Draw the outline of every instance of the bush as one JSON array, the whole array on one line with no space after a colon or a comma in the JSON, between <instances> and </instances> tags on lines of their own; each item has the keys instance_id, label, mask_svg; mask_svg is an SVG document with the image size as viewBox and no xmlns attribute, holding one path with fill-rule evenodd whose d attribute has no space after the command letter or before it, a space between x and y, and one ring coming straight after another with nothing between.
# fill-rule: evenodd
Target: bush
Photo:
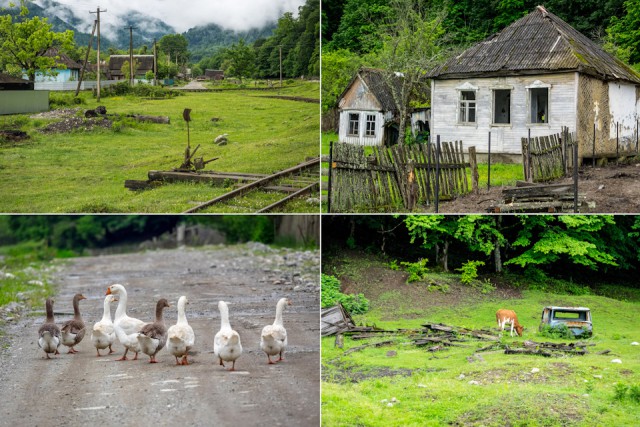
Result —
<instances>
[{"instance_id":1,"label":"bush","mask_svg":"<svg viewBox=\"0 0 640 427\"><path fill-rule=\"evenodd\" d=\"M11 115L4 117L0 117L0 130L13 130L22 129L26 127L30 124L30 120L28 116L24 115Z\"/></svg>"},{"instance_id":2,"label":"bush","mask_svg":"<svg viewBox=\"0 0 640 427\"><path fill-rule=\"evenodd\" d=\"M553 327L549 325L543 325L542 329L539 331L539 335L543 337L558 339L573 339L574 336L570 329L564 324L560 324L560 325Z\"/></svg>"},{"instance_id":3,"label":"bush","mask_svg":"<svg viewBox=\"0 0 640 427\"><path fill-rule=\"evenodd\" d=\"M461 268L455 270L461 272L461 282L466 285L470 284L477 279L478 275L477 268L479 266L484 266L486 262L480 261L468 261L463 264Z\"/></svg>"},{"instance_id":4,"label":"bush","mask_svg":"<svg viewBox=\"0 0 640 427\"><path fill-rule=\"evenodd\" d=\"M352 314L361 314L366 313L369 309L369 301L365 298L363 294L353 295L342 294L340 287L340 281L334 276L322 274L321 277L321 302L322 308L326 308L334 306L339 302L344 307L346 311Z\"/></svg>"},{"instance_id":5,"label":"bush","mask_svg":"<svg viewBox=\"0 0 640 427\"><path fill-rule=\"evenodd\" d=\"M74 93L68 92L54 92L50 92L49 103L50 109L57 109L62 108L73 107L78 105L87 104L84 98L74 96Z\"/></svg>"},{"instance_id":6,"label":"bush","mask_svg":"<svg viewBox=\"0 0 640 427\"><path fill-rule=\"evenodd\" d=\"M640 385L633 385L629 387L629 396L632 401L636 403L640 403Z\"/></svg>"},{"instance_id":7,"label":"bush","mask_svg":"<svg viewBox=\"0 0 640 427\"><path fill-rule=\"evenodd\" d=\"M132 95L142 97L165 98L169 98L184 95L179 91L171 90L159 86L155 86L144 84L139 84L131 86L125 81L101 89L101 96L103 97Z\"/></svg>"},{"instance_id":8,"label":"bush","mask_svg":"<svg viewBox=\"0 0 640 427\"><path fill-rule=\"evenodd\" d=\"M614 400L616 400L620 401L624 399L626 395L627 391L629 387L625 384L619 382L614 385Z\"/></svg>"},{"instance_id":9,"label":"bush","mask_svg":"<svg viewBox=\"0 0 640 427\"><path fill-rule=\"evenodd\" d=\"M407 284L412 282L421 281L425 279L429 271L426 265L428 261L425 257L413 263L409 262L400 262L405 267L407 272L409 273L409 277L407 279Z\"/></svg>"}]
</instances>

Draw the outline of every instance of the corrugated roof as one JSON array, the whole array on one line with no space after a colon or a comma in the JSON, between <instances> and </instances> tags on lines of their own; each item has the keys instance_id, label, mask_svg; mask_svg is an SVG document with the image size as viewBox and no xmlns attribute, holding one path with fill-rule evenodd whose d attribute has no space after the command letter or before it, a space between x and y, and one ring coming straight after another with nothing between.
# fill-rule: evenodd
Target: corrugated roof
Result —
<instances>
[{"instance_id":1,"label":"corrugated roof","mask_svg":"<svg viewBox=\"0 0 640 427\"><path fill-rule=\"evenodd\" d=\"M136 70L137 75L146 73L148 71L153 71L154 55L133 55L134 61L138 61L138 66ZM109 63L108 67L111 74L115 76L116 75L123 75L121 70L124 63L129 61L129 55L111 55L109 59Z\"/></svg>"},{"instance_id":2,"label":"corrugated roof","mask_svg":"<svg viewBox=\"0 0 640 427\"><path fill-rule=\"evenodd\" d=\"M82 68L82 65L72 59L66 54L60 51L55 47L51 47L42 55L44 56L54 58L57 64L61 64L65 65L67 69L76 69L78 70Z\"/></svg>"},{"instance_id":3,"label":"corrugated roof","mask_svg":"<svg viewBox=\"0 0 640 427\"><path fill-rule=\"evenodd\" d=\"M469 48L460 55L449 60L429 73L429 77L439 79L473 77L494 75L498 76L575 71L594 76L606 81L628 81L640 85L640 75L614 56L606 52L602 48L555 15L547 11L544 7L538 6L534 11L509 26L500 32Z\"/></svg>"}]
</instances>

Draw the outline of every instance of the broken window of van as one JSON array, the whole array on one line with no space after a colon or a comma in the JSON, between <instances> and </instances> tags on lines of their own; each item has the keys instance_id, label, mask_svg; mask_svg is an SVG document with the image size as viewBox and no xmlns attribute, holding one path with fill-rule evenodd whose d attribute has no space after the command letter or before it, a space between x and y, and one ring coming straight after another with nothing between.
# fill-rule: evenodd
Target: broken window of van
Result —
<instances>
[{"instance_id":1,"label":"broken window of van","mask_svg":"<svg viewBox=\"0 0 640 427\"><path fill-rule=\"evenodd\" d=\"M494 107L494 124L510 124L510 98L511 90L507 89L497 89L493 91Z\"/></svg>"},{"instance_id":2,"label":"broken window of van","mask_svg":"<svg viewBox=\"0 0 640 427\"><path fill-rule=\"evenodd\" d=\"M529 88L530 96L530 104L531 112L530 117L531 123L549 123L548 112L548 98L549 88Z\"/></svg>"},{"instance_id":3,"label":"broken window of van","mask_svg":"<svg viewBox=\"0 0 640 427\"><path fill-rule=\"evenodd\" d=\"M460 93L459 123L476 123L476 95L475 91L462 90Z\"/></svg>"},{"instance_id":4,"label":"broken window of van","mask_svg":"<svg viewBox=\"0 0 640 427\"><path fill-rule=\"evenodd\" d=\"M350 113L349 116L348 135L353 136L358 136L359 132L359 114L357 113Z\"/></svg>"}]
</instances>

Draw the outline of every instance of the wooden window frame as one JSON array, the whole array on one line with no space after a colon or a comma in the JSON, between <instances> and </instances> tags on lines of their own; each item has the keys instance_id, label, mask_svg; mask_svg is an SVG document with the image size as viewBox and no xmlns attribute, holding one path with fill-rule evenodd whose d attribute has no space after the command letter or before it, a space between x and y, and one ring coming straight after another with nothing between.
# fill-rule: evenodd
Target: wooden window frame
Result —
<instances>
[{"instance_id":1,"label":"wooden window frame","mask_svg":"<svg viewBox=\"0 0 640 427\"><path fill-rule=\"evenodd\" d=\"M365 113L365 129L364 136L367 137L375 138L376 136L376 129L377 119L376 114L373 114ZM372 120L369 119L372 118Z\"/></svg>"},{"instance_id":2,"label":"wooden window frame","mask_svg":"<svg viewBox=\"0 0 640 427\"><path fill-rule=\"evenodd\" d=\"M467 125L477 125L477 90L461 89L458 95L458 106L457 110L458 120L458 124ZM463 96L468 93L473 93L474 99L464 99ZM473 121L469 120L469 116L471 111L473 111Z\"/></svg>"},{"instance_id":3,"label":"wooden window frame","mask_svg":"<svg viewBox=\"0 0 640 427\"><path fill-rule=\"evenodd\" d=\"M360 114L358 113L348 113L348 121L347 136L352 136L359 137L360 133L359 131L360 121ZM355 116L355 120L353 119Z\"/></svg>"}]
</instances>

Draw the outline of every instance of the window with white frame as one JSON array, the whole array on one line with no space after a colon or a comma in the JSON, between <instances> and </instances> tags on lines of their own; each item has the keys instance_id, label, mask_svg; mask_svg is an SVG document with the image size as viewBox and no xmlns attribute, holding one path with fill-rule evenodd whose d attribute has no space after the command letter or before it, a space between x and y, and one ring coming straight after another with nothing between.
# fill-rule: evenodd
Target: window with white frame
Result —
<instances>
[{"instance_id":1,"label":"window with white frame","mask_svg":"<svg viewBox=\"0 0 640 427\"><path fill-rule=\"evenodd\" d=\"M510 99L511 89L494 89L493 92L494 107L493 122L495 124L510 124Z\"/></svg>"},{"instance_id":2,"label":"window with white frame","mask_svg":"<svg viewBox=\"0 0 640 427\"><path fill-rule=\"evenodd\" d=\"M549 123L548 98L549 100L549 88L545 87L540 88L530 88L529 90L530 120L532 124L537 123Z\"/></svg>"},{"instance_id":3,"label":"window with white frame","mask_svg":"<svg viewBox=\"0 0 640 427\"><path fill-rule=\"evenodd\" d=\"M348 131L348 135L351 136L358 136L359 134L359 117L360 117L359 113L349 113Z\"/></svg>"},{"instance_id":4,"label":"window with white frame","mask_svg":"<svg viewBox=\"0 0 640 427\"><path fill-rule=\"evenodd\" d=\"M376 118L375 114L366 114L366 121L365 136L370 137L375 137L376 135Z\"/></svg>"},{"instance_id":5,"label":"window with white frame","mask_svg":"<svg viewBox=\"0 0 640 427\"><path fill-rule=\"evenodd\" d=\"M472 90L460 90L459 113L459 117L458 119L460 123L476 123L476 92Z\"/></svg>"}]
</instances>

